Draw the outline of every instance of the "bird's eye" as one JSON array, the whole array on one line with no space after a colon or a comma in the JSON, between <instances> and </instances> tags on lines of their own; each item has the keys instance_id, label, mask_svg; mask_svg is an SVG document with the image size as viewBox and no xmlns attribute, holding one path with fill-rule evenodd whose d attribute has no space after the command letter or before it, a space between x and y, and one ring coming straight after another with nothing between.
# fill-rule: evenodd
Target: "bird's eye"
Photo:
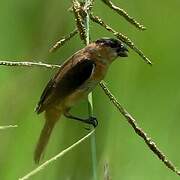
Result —
<instances>
[{"instance_id":1,"label":"bird's eye","mask_svg":"<svg viewBox=\"0 0 180 180\"><path fill-rule=\"evenodd\" d=\"M117 48L118 44L116 42L112 42L112 41L107 44L112 48Z\"/></svg>"}]
</instances>

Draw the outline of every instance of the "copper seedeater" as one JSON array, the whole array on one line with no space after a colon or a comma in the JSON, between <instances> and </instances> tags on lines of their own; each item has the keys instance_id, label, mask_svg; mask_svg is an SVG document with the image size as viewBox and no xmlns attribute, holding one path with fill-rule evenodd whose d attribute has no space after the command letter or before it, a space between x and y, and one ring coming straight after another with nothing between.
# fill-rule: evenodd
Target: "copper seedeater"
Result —
<instances>
[{"instance_id":1,"label":"copper seedeater","mask_svg":"<svg viewBox=\"0 0 180 180\"><path fill-rule=\"evenodd\" d=\"M102 80L103 80L111 63L118 57L127 57L128 50L122 42L116 39L110 38L102 38L91 43L71 56L67 61L65 61L53 78L49 81L42 94L39 102L36 108L36 112L39 114L45 111L45 124L42 130L35 150L34 159L37 164L41 157L42 153L46 146L48 142L51 133L56 123L62 114L66 117L72 119L81 121L85 123L91 124L95 127L97 126L97 122L96 118L92 117L86 119L82 119L74 116L70 114L70 110L73 105L78 101L86 97L98 84Z\"/></svg>"}]
</instances>

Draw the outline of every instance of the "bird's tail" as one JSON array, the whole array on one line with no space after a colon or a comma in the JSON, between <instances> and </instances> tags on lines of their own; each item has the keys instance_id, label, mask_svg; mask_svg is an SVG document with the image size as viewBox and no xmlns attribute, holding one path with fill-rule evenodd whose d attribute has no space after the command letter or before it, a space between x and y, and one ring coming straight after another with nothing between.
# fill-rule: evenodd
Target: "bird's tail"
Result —
<instances>
[{"instance_id":1,"label":"bird's tail","mask_svg":"<svg viewBox=\"0 0 180 180\"><path fill-rule=\"evenodd\" d=\"M59 118L60 118L61 112L56 110L57 109L50 109L45 111L45 123L40 135L34 154L34 159L35 163L37 163L38 164L41 158L42 154L46 147L48 143L50 136L55 125Z\"/></svg>"}]
</instances>

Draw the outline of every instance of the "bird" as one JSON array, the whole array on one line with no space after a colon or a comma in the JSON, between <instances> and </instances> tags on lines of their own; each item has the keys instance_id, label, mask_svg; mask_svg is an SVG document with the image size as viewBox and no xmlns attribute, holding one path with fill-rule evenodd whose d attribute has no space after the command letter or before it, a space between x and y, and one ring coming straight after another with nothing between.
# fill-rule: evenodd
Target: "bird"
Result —
<instances>
[{"instance_id":1,"label":"bird","mask_svg":"<svg viewBox=\"0 0 180 180\"><path fill-rule=\"evenodd\" d=\"M114 38L110 38L104 37L92 42L82 49L75 53L63 63L54 76L47 84L44 90L36 107L35 111L39 114L43 112L45 113L45 121L44 126L42 130L37 144L34 153L34 161L38 164L44 151L44 150L48 143L50 136L55 125L60 118L61 115L64 115L65 117L93 125L95 128L98 124L98 120L94 117L90 117L86 119L82 119L78 117L74 116L70 113L70 109L79 101L87 97L89 93L93 91L98 84L103 80L111 63L118 57L128 57L128 50L126 46L119 40Z\"/></svg>"}]
</instances>

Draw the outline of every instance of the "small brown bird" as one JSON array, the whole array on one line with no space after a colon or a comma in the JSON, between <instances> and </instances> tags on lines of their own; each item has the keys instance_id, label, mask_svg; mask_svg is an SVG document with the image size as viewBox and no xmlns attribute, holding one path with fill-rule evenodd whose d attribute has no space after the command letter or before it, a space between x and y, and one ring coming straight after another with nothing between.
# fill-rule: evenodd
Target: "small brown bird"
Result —
<instances>
[{"instance_id":1,"label":"small brown bird","mask_svg":"<svg viewBox=\"0 0 180 180\"><path fill-rule=\"evenodd\" d=\"M105 76L110 64L118 57L128 57L127 52L128 50L121 41L111 38L102 38L91 43L71 56L67 61L65 61L53 78L49 82L45 88L43 92L39 102L36 108L36 112L39 114L45 111L45 124L41 132L37 146L35 150L34 159L36 163L39 163L42 153L46 146L50 137L50 135L56 123L62 114L66 117L72 119L84 122L85 123L92 124L95 128L98 123L95 117L91 117L87 119L82 119L74 116L69 113L72 106L78 101L82 99L88 95Z\"/></svg>"}]
</instances>

